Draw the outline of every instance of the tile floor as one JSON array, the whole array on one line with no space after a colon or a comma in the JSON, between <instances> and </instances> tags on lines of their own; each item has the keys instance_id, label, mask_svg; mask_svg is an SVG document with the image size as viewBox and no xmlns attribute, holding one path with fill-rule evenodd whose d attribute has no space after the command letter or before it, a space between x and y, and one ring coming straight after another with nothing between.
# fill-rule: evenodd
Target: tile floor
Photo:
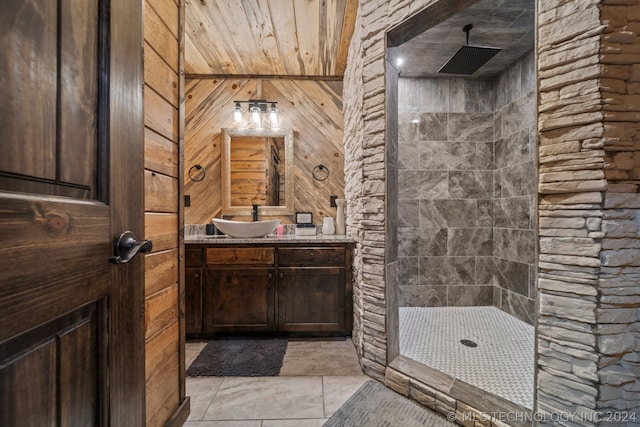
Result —
<instances>
[{"instance_id":1,"label":"tile floor","mask_svg":"<svg viewBox=\"0 0 640 427\"><path fill-rule=\"evenodd\" d=\"M371 378L362 374L353 343L349 339L337 341L289 341L280 375L276 377L186 377L186 391L191 399L191 413L184 427L319 427L366 381ZM190 364L207 342L186 342L186 367Z\"/></svg>"},{"instance_id":2,"label":"tile floor","mask_svg":"<svg viewBox=\"0 0 640 427\"><path fill-rule=\"evenodd\" d=\"M534 351L534 327L494 307L400 307L400 350L401 354L437 370L530 409L533 403ZM467 347L459 341L464 339L474 341L478 347Z\"/></svg>"}]
</instances>

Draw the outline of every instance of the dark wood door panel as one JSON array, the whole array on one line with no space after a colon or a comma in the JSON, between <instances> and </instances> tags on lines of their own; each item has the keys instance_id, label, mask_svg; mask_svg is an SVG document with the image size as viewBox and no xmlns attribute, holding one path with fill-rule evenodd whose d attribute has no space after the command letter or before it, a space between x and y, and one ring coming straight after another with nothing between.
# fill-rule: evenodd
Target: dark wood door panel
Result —
<instances>
[{"instance_id":1,"label":"dark wood door panel","mask_svg":"<svg viewBox=\"0 0 640 427\"><path fill-rule=\"evenodd\" d=\"M55 388L56 378L54 369L55 363L55 341L50 339L31 349L20 357L8 362L3 362L0 368L0 404L2 409L0 413L0 426L51 426L56 425L57 417L55 403L57 398Z\"/></svg>"},{"instance_id":2,"label":"dark wood door panel","mask_svg":"<svg viewBox=\"0 0 640 427\"><path fill-rule=\"evenodd\" d=\"M100 173L105 171L98 153L106 153L105 140L98 137L99 128L106 128L106 110L101 108L99 58L101 21L99 0L64 0L57 2L46 0L31 0L23 1L9 0L8 4L3 4L3 13L0 19L0 49L3 53L0 63L0 95L4 101L0 106L0 126L3 130L2 153L0 157L0 175L8 179L0 180L0 189L33 193L96 199L100 196L97 185Z\"/></svg>"},{"instance_id":3,"label":"dark wood door panel","mask_svg":"<svg viewBox=\"0 0 640 427\"><path fill-rule=\"evenodd\" d=\"M57 2L49 0L3 0L0 18L0 50L2 54L0 62L0 110L0 129L2 129L2 155L0 155L0 171L21 174L55 181L56 175L55 159L56 155L57 56Z\"/></svg>"},{"instance_id":4,"label":"dark wood door panel","mask_svg":"<svg viewBox=\"0 0 640 427\"><path fill-rule=\"evenodd\" d=\"M106 348L106 335L104 331L104 301L89 304L21 335L0 345L0 426L28 426L53 425L76 426L104 425L107 418L99 403L100 396L104 394L106 385L104 378L106 360L102 356Z\"/></svg>"}]
</instances>

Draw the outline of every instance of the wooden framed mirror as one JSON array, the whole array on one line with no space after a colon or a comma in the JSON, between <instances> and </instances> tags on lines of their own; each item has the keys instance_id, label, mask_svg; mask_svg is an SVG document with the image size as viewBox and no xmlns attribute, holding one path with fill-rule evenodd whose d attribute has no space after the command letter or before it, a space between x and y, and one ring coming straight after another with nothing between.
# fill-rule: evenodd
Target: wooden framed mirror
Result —
<instances>
[{"instance_id":1,"label":"wooden framed mirror","mask_svg":"<svg viewBox=\"0 0 640 427\"><path fill-rule=\"evenodd\" d=\"M250 215L254 204L260 205L259 215L275 216L280 215L294 215L294 175L293 171L294 151L293 129L244 129L222 128L222 215Z\"/></svg>"}]
</instances>

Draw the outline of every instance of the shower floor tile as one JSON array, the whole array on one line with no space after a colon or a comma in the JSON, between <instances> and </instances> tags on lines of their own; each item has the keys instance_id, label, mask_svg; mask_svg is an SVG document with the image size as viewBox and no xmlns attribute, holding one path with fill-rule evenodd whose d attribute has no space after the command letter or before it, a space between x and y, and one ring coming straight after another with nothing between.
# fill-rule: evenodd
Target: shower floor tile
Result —
<instances>
[{"instance_id":1,"label":"shower floor tile","mask_svg":"<svg viewBox=\"0 0 640 427\"><path fill-rule=\"evenodd\" d=\"M400 354L515 403L531 409L533 404L534 350L534 327L515 318L495 307L401 307L399 315L400 325ZM478 345L474 348L462 344L460 340L467 340Z\"/></svg>"}]
</instances>

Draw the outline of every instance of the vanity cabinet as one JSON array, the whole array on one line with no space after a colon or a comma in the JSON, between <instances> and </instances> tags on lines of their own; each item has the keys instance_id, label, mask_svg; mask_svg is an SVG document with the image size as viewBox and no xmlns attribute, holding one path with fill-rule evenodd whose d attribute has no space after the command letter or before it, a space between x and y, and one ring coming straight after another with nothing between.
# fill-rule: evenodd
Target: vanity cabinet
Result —
<instances>
[{"instance_id":1,"label":"vanity cabinet","mask_svg":"<svg viewBox=\"0 0 640 427\"><path fill-rule=\"evenodd\" d=\"M187 285L200 286L200 292L187 290L187 324L194 324L186 330L189 336L208 336L226 334L260 333L275 335L316 336L342 336L351 334L352 324L351 243L317 243L307 245L272 241L253 245L243 244L187 244L187 252L200 253L200 283L193 279L196 268L187 262Z\"/></svg>"}]
</instances>

